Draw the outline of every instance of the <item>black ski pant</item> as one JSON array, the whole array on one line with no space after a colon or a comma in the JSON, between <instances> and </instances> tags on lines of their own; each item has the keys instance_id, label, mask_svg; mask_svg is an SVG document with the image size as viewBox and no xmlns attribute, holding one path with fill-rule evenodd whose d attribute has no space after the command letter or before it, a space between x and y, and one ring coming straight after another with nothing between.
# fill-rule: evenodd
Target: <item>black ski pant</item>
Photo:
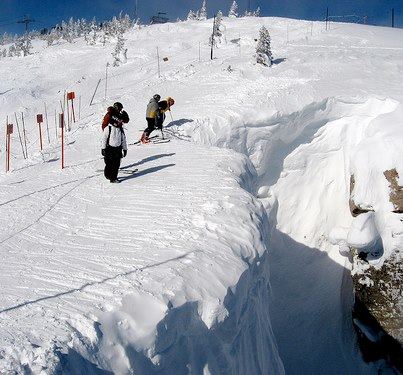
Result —
<instances>
[{"instance_id":1,"label":"black ski pant","mask_svg":"<svg viewBox=\"0 0 403 375\"><path fill-rule=\"evenodd\" d=\"M117 178L121 160L122 154L122 148L121 146L117 147L113 147L108 145L105 150L105 155L104 159L105 163L104 173L105 177L111 181L115 181Z\"/></svg>"},{"instance_id":2,"label":"black ski pant","mask_svg":"<svg viewBox=\"0 0 403 375\"><path fill-rule=\"evenodd\" d=\"M148 138L150 136L151 132L155 130L156 129L162 129L162 121L159 121L154 118L149 118L147 117L146 119L147 123L147 127L144 131L145 134Z\"/></svg>"}]
</instances>

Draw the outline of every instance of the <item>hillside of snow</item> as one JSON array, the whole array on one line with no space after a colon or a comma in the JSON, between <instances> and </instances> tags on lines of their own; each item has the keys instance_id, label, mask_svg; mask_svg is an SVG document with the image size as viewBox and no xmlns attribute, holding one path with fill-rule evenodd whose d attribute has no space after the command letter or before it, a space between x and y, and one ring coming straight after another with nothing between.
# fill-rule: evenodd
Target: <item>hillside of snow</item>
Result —
<instances>
[{"instance_id":1,"label":"hillside of snow","mask_svg":"<svg viewBox=\"0 0 403 375\"><path fill-rule=\"evenodd\" d=\"M351 319L353 296L348 248L355 247L368 255L368 264L378 269L392 256L400 257L403 245L402 214L395 211L389 199L390 187L382 172L396 168L402 187L403 97L403 30L348 24L333 24L326 32L323 23L275 18L250 18L223 19L223 36L210 61L209 37L213 21L190 21L137 28L125 33L128 63L108 69L108 82L105 88L106 63L111 63L114 43L89 45L82 39L47 47L43 41L34 42L35 53L24 58L2 58L3 78L0 83L0 119L14 123L11 147L11 172L0 171L0 283L0 373L171 374L269 374L326 373L377 374L384 362L365 363L361 357ZM145 126L145 107L154 93L173 97L176 102L164 124L169 143L129 146L128 155L122 161L121 184L111 184L103 177L103 161L100 154L101 120L108 106L119 100L131 118L125 132L130 144L138 140ZM64 92L75 91L77 120L66 135L66 168L61 169L60 134L56 120L61 110ZM274 63L271 69L255 64L253 56L261 24L270 31ZM29 158L24 160L16 125L24 113ZM355 175L354 202L368 212L353 218L349 209L351 175ZM43 124L44 150L40 151L36 114L46 112L48 121ZM5 125L0 135L0 164L5 165ZM160 76L157 63L157 46L160 59Z\"/></svg>"}]
</instances>

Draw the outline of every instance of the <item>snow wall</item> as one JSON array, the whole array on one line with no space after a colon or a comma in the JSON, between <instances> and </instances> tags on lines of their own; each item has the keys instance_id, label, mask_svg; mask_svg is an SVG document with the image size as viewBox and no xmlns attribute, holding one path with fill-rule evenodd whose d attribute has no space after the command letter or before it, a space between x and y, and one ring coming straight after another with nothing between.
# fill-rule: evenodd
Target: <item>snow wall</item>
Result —
<instances>
[{"instance_id":1,"label":"snow wall","mask_svg":"<svg viewBox=\"0 0 403 375\"><path fill-rule=\"evenodd\" d=\"M207 301L188 301L177 307L168 304L168 310L154 297L144 294L131 294L123 299L121 310L101 313L92 329L85 328L81 334L77 330L72 338L70 350L61 349L57 352L58 358L54 373L63 373L110 374L109 369L116 374L190 374L283 374L284 370L273 334L269 310L270 300L269 267L268 253L264 252L261 257L257 255L253 260L243 259L247 266L235 287L229 288L221 307L222 314L208 328L203 315L220 315L213 307L209 310L208 306L202 306ZM262 209L261 226L262 240L268 241L268 224L266 212ZM151 334L140 332L145 326L150 329ZM91 330L93 335L88 335ZM160 311L160 315L154 312Z\"/></svg>"},{"instance_id":2,"label":"snow wall","mask_svg":"<svg viewBox=\"0 0 403 375\"><path fill-rule=\"evenodd\" d=\"M391 217L392 206L389 200L389 190L383 171L390 168L401 168L398 148L387 146L399 139L398 120L391 123L390 118L401 112L401 105L393 99L381 97L327 98L319 102L310 104L291 114L277 113L268 115L251 113L230 119L228 126L206 119L198 128L200 141L235 150L249 157L258 172L258 194L270 217L270 238L268 244L271 273L270 279L272 295L269 307L274 331L286 373L338 373L342 367L345 373L375 373L382 364L364 363L357 345L357 340L352 321L354 299L353 286L350 273L351 265L347 249L351 247L372 248L373 243L382 243L382 251L371 262L377 268L399 247L399 240L393 233L399 229L398 217ZM371 223L356 230L359 219L352 217L349 211L350 177L354 174L361 182L361 189L355 191L355 199L365 206L374 210Z\"/></svg>"}]
</instances>

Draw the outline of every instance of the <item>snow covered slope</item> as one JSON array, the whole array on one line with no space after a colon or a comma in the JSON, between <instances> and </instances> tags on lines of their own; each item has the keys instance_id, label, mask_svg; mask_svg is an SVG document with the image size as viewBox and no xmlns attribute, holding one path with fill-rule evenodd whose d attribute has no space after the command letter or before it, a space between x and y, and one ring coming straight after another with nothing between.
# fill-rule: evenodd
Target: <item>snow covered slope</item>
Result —
<instances>
[{"instance_id":1,"label":"snow covered slope","mask_svg":"<svg viewBox=\"0 0 403 375\"><path fill-rule=\"evenodd\" d=\"M377 266L402 247L401 214L392 214L383 170L394 168L403 176L401 115L403 64L403 31L359 25L337 24L325 33L324 24L273 18L224 19L223 37L211 62L208 41L212 21L155 25L125 34L129 62L117 68L110 68L106 101L103 80L89 107L98 79L103 78L113 45L88 46L82 39L47 48L39 41L32 56L2 60L3 69L9 72L0 83L0 118L14 121L14 113L25 112L29 158L24 161L16 131L13 135L11 173L0 173L1 246L0 279L0 372L11 373L139 373L272 374L291 373L376 373L378 367L365 364L360 358L351 324L352 291L348 285L348 258L342 255L347 245L366 247L381 237L385 252L372 260ZM121 174L124 183L112 186L103 178L99 145L100 121L108 105L119 100L131 116L126 132L130 143L138 139L145 125L144 114L147 100L155 93L175 98L176 103L165 124L170 143L131 147L122 164L127 169L139 168L137 174ZM60 170L60 145L54 121L65 89L81 97L80 118L67 135L66 169ZM264 24L271 33L275 63L271 69L253 64L253 52L259 28ZM351 217L348 204L351 173L356 179L355 202L375 211L367 225ZM40 153L35 115L43 112L46 103L50 133L44 151ZM160 78L157 73L156 46L162 59ZM0 161L4 163L5 153L2 147Z\"/></svg>"}]
</instances>

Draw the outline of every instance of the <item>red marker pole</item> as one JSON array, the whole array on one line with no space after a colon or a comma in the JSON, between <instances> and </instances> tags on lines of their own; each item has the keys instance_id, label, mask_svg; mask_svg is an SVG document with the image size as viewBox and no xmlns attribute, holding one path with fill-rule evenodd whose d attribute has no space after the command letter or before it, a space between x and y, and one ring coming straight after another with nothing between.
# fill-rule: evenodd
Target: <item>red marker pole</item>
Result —
<instances>
[{"instance_id":1,"label":"red marker pole","mask_svg":"<svg viewBox=\"0 0 403 375\"><path fill-rule=\"evenodd\" d=\"M63 170L64 168L64 116L63 114L59 114L59 126L61 129L61 143L62 141L61 150L62 153L61 158L61 166Z\"/></svg>"},{"instance_id":2,"label":"red marker pole","mask_svg":"<svg viewBox=\"0 0 403 375\"><path fill-rule=\"evenodd\" d=\"M41 114L37 114L37 122L39 127L40 141L40 148L41 152L43 150L42 133L41 124L43 121L43 115Z\"/></svg>"}]
</instances>

